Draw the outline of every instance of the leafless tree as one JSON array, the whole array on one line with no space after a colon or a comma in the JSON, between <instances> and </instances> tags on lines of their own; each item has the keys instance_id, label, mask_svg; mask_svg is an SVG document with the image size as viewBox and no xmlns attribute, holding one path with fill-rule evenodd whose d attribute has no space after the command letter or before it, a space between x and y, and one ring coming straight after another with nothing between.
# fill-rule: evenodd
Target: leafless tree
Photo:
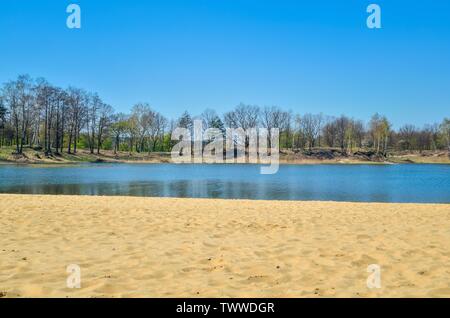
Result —
<instances>
[{"instance_id":1,"label":"leafless tree","mask_svg":"<svg viewBox=\"0 0 450 318\"><path fill-rule=\"evenodd\" d=\"M4 85L3 94L3 98L10 109L12 122L15 132L16 154L23 154L23 149L32 120L32 113L35 109L35 97L33 93L33 80L27 75L20 75L16 81L10 81Z\"/></svg>"},{"instance_id":2,"label":"leafless tree","mask_svg":"<svg viewBox=\"0 0 450 318\"><path fill-rule=\"evenodd\" d=\"M304 115L297 118L301 135L304 136L310 150L315 147L316 141L320 140L321 128L322 128L323 116L322 114L317 115L309 114L309 113Z\"/></svg>"},{"instance_id":3,"label":"leafless tree","mask_svg":"<svg viewBox=\"0 0 450 318\"><path fill-rule=\"evenodd\" d=\"M402 148L406 149L407 150L411 150L416 144L417 130L415 126L411 125L403 125L399 130L398 135L400 139L399 143L401 144Z\"/></svg>"},{"instance_id":4,"label":"leafless tree","mask_svg":"<svg viewBox=\"0 0 450 318\"><path fill-rule=\"evenodd\" d=\"M145 141L149 134L151 128L154 123L155 118L156 114L151 108L149 104L145 103L139 103L134 106L132 110L133 117L135 118L137 126L136 126L138 133L138 137L137 152L143 152L145 145Z\"/></svg>"},{"instance_id":5,"label":"leafless tree","mask_svg":"<svg viewBox=\"0 0 450 318\"><path fill-rule=\"evenodd\" d=\"M86 92L80 89L70 87L67 91L68 96L67 97L67 114L68 136L69 137L68 144L68 154L72 153L72 144L73 146L73 153L76 154L77 152L77 145L79 140L80 132L84 126L87 113L86 96Z\"/></svg>"},{"instance_id":6,"label":"leafless tree","mask_svg":"<svg viewBox=\"0 0 450 318\"><path fill-rule=\"evenodd\" d=\"M154 119L149 131L150 139L152 144L151 149L149 146L149 152L154 151L156 151L156 146L158 142L162 142L164 137L165 129L166 131L168 121L167 120L164 116L159 113L155 113Z\"/></svg>"},{"instance_id":7,"label":"leafless tree","mask_svg":"<svg viewBox=\"0 0 450 318\"><path fill-rule=\"evenodd\" d=\"M248 132L250 128L257 128L260 114L260 107L251 105L247 105L240 103L233 111L229 112L224 115L224 119L227 127L235 129L240 128L247 132ZM234 143L237 145L242 145L246 152L249 147L249 137L247 133L241 142L240 138L235 138Z\"/></svg>"},{"instance_id":8,"label":"leafless tree","mask_svg":"<svg viewBox=\"0 0 450 318\"><path fill-rule=\"evenodd\" d=\"M99 110L99 116L97 128L97 154L100 154L100 150L102 146L105 136L107 136L109 127L110 127L112 121L112 117L114 112L113 107L109 105L104 103L101 103L98 112Z\"/></svg>"}]
</instances>

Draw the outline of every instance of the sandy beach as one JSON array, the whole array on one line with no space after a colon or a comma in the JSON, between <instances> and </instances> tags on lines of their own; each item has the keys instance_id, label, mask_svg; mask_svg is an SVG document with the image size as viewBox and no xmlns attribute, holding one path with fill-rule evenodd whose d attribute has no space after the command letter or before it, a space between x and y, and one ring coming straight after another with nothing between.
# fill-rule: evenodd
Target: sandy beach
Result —
<instances>
[{"instance_id":1,"label":"sandy beach","mask_svg":"<svg viewBox=\"0 0 450 318\"><path fill-rule=\"evenodd\" d=\"M450 297L450 205L392 204L315 202L250 201L112 197L0 195L0 297L340 297ZM66 267L75 263L81 267L81 289L69 289L66 285L67 276ZM371 264L379 264L381 268L381 289L369 289L366 282L369 275L366 268Z\"/></svg>"}]
</instances>

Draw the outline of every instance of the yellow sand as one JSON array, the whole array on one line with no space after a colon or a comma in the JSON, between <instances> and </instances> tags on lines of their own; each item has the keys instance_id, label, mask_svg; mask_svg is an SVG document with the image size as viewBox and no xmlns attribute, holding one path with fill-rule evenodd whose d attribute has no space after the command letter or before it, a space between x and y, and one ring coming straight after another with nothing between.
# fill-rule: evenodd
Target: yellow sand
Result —
<instances>
[{"instance_id":1,"label":"yellow sand","mask_svg":"<svg viewBox=\"0 0 450 318\"><path fill-rule=\"evenodd\" d=\"M0 195L0 296L7 297L256 297L324 297L347 296L353 297L450 296L450 205L325 203L317 202L242 201L113 197L47 196L26 196ZM81 268L82 289L68 289L66 267L71 264L78 264ZM380 264L382 289L369 289L366 283L368 275L367 268L371 264Z\"/></svg>"}]
</instances>

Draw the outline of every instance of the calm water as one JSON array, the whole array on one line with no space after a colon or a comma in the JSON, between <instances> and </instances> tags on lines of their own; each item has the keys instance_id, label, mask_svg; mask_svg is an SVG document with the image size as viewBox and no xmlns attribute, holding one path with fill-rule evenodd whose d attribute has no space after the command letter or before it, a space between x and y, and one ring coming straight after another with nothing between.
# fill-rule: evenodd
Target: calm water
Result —
<instances>
[{"instance_id":1,"label":"calm water","mask_svg":"<svg viewBox=\"0 0 450 318\"><path fill-rule=\"evenodd\" d=\"M121 195L163 197L230 198L255 199L356 201L371 202L421 202L450 203L450 165L325 165L303 166L281 166L278 175L259 175L259 166L249 165L169 165L86 164L74 166L56 167L0 166L0 193L95 195Z\"/></svg>"}]
</instances>

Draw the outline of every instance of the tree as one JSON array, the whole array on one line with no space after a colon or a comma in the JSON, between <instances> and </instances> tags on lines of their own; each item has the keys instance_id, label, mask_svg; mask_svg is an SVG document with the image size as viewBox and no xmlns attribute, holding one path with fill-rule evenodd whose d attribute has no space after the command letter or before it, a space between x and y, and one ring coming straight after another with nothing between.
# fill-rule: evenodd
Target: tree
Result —
<instances>
[{"instance_id":1,"label":"tree","mask_svg":"<svg viewBox=\"0 0 450 318\"><path fill-rule=\"evenodd\" d=\"M0 95L0 129L1 133L0 138L0 148L3 146L5 134L6 123L7 109L4 105L4 100L3 96Z\"/></svg>"},{"instance_id":2,"label":"tree","mask_svg":"<svg viewBox=\"0 0 450 318\"><path fill-rule=\"evenodd\" d=\"M56 87L51 86L45 79L41 78L37 80L36 93L36 107L38 108L38 112L42 113L44 124L44 147L45 155L48 156L52 154L52 138L53 126L55 119L55 114L59 106L60 98L60 92ZM35 127L35 135L38 143L40 143L39 132L40 122L36 120Z\"/></svg>"},{"instance_id":3,"label":"tree","mask_svg":"<svg viewBox=\"0 0 450 318\"><path fill-rule=\"evenodd\" d=\"M352 126L353 136L354 142L353 140L352 145L353 147L353 142L358 148L362 148L363 147L363 143L364 137L366 133L365 129L364 124L361 120L352 120Z\"/></svg>"},{"instance_id":4,"label":"tree","mask_svg":"<svg viewBox=\"0 0 450 318\"><path fill-rule=\"evenodd\" d=\"M219 116L215 116L209 124L209 128L213 128L218 129L223 133L225 133L225 126L223 122L222 121Z\"/></svg>"},{"instance_id":5,"label":"tree","mask_svg":"<svg viewBox=\"0 0 450 318\"><path fill-rule=\"evenodd\" d=\"M240 128L247 132L248 132L250 128L256 128L258 125L260 110L258 106L248 105L240 103L233 111L226 113L224 117L226 125L231 128L235 129ZM243 142L238 139L240 138L235 139L233 143L242 145L247 152L249 145L249 137L247 133L243 139Z\"/></svg>"},{"instance_id":6,"label":"tree","mask_svg":"<svg viewBox=\"0 0 450 318\"><path fill-rule=\"evenodd\" d=\"M433 150L437 150L439 142L439 125L437 124L432 124L430 125L425 125L420 135L419 142L419 147L423 149Z\"/></svg>"},{"instance_id":7,"label":"tree","mask_svg":"<svg viewBox=\"0 0 450 318\"><path fill-rule=\"evenodd\" d=\"M135 120L138 137L138 142L136 145L136 150L143 153L146 139L149 135L150 130L154 122L156 114L151 108L149 104L145 103L139 103L134 106L132 110L132 116Z\"/></svg>"},{"instance_id":8,"label":"tree","mask_svg":"<svg viewBox=\"0 0 450 318\"><path fill-rule=\"evenodd\" d=\"M97 128L97 154L100 154L100 150L103 144L104 139L108 132L109 127L112 121L112 117L114 112L113 107L109 105L104 103L101 103L99 109L99 118Z\"/></svg>"},{"instance_id":9,"label":"tree","mask_svg":"<svg viewBox=\"0 0 450 318\"><path fill-rule=\"evenodd\" d=\"M337 132L337 126L336 119L332 118L329 118L324 126L322 130L323 131L322 133L324 137L325 143L326 143L328 147L334 147L335 145L336 138Z\"/></svg>"},{"instance_id":10,"label":"tree","mask_svg":"<svg viewBox=\"0 0 450 318\"><path fill-rule=\"evenodd\" d=\"M202 120L203 124L203 128L204 132L209 129L217 129L222 133L222 137L226 136L225 135L226 130L224 124L220 118L215 111L210 109L206 109L200 116ZM212 142L215 138L214 137L210 137L209 139L208 137L208 142Z\"/></svg>"},{"instance_id":11,"label":"tree","mask_svg":"<svg viewBox=\"0 0 450 318\"><path fill-rule=\"evenodd\" d=\"M441 124L440 126L440 130L444 140L446 143L447 149L450 157L450 119L446 118L445 118Z\"/></svg>"},{"instance_id":12,"label":"tree","mask_svg":"<svg viewBox=\"0 0 450 318\"><path fill-rule=\"evenodd\" d=\"M56 153L58 154L63 152L64 142L64 138L65 118L67 106L67 93L63 90L57 87L56 92L56 107L55 130L55 140L54 144L56 149Z\"/></svg>"},{"instance_id":13,"label":"tree","mask_svg":"<svg viewBox=\"0 0 450 318\"><path fill-rule=\"evenodd\" d=\"M260 111L259 106L247 105L241 103L241 104L237 106L234 110L225 114L224 119L225 117L225 122L228 127L235 128L241 128L247 131L249 128L253 128L257 127Z\"/></svg>"},{"instance_id":14,"label":"tree","mask_svg":"<svg viewBox=\"0 0 450 318\"><path fill-rule=\"evenodd\" d=\"M262 111L260 118L262 126L268 130L268 137L269 143L268 145L271 149L272 131L274 129L279 129L280 136L285 132L289 125L290 117L289 113L281 110L278 106L273 106L271 107L265 107Z\"/></svg>"},{"instance_id":15,"label":"tree","mask_svg":"<svg viewBox=\"0 0 450 318\"><path fill-rule=\"evenodd\" d=\"M95 149L97 136L96 138L99 122L98 121L100 108L103 103L100 97L96 93L91 95L85 95L85 101L87 106L86 113L86 123L88 146L91 154L93 154Z\"/></svg>"},{"instance_id":16,"label":"tree","mask_svg":"<svg viewBox=\"0 0 450 318\"><path fill-rule=\"evenodd\" d=\"M300 132L304 137L307 143L310 150L315 147L316 143L319 139L321 131L323 116L322 114L317 115L309 114L305 114L304 116L296 118L299 124Z\"/></svg>"},{"instance_id":17,"label":"tree","mask_svg":"<svg viewBox=\"0 0 450 318\"><path fill-rule=\"evenodd\" d=\"M387 152L388 141L390 133L390 128L391 126L387 118L376 113L376 114L372 116L370 123L370 133L372 137L372 144L378 155L381 151L385 156Z\"/></svg>"},{"instance_id":18,"label":"tree","mask_svg":"<svg viewBox=\"0 0 450 318\"><path fill-rule=\"evenodd\" d=\"M207 109L201 114L200 118L201 117L203 124L204 131L205 130L209 128L213 128L211 126L218 117L220 119L215 111L211 109Z\"/></svg>"},{"instance_id":19,"label":"tree","mask_svg":"<svg viewBox=\"0 0 450 318\"><path fill-rule=\"evenodd\" d=\"M84 127L86 117L88 109L86 105L86 92L80 89L70 87L67 92L68 96L67 97L67 119L69 140L68 143L68 153L71 154L72 145L73 143L73 153L76 154L77 152L77 145L81 129Z\"/></svg>"},{"instance_id":20,"label":"tree","mask_svg":"<svg viewBox=\"0 0 450 318\"><path fill-rule=\"evenodd\" d=\"M404 149L409 150L416 146L417 139L416 141L417 134L417 130L415 126L411 125L403 125L399 130L398 135L400 139L399 142L400 146Z\"/></svg>"},{"instance_id":21,"label":"tree","mask_svg":"<svg viewBox=\"0 0 450 318\"><path fill-rule=\"evenodd\" d=\"M133 151L134 144L136 143L137 137L139 133L138 126L138 120L136 115L132 114L128 119L126 122L126 132L128 136L129 144L129 153L131 154Z\"/></svg>"},{"instance_id":22,"label":"tree","mask_svg":"<svg viewBox=\"0 0 450 318\"><path fill-rule=\"evenodd\" d=\"M33 92L33 80L27 75L20 75L16 81L10 81L4 85L3 94L4 102L7 104L11 114L12 123L15 131L16 154L22 154L24 145L31 125L33 106L34 106L35 98Z\"/></svg>"},{"instance_id":23,"label":"tree","mask_svg":"<svg viewBox=\"0 0 450 318\"><path fill-rule=\"evenodd\" d=\"M119 113L112 116L111 121L110 132L113 140L114 150L114 154L118 154L117 153L120 149L120 144L121 140L126 133L127 132L127 128L128 120L127 115L123 113Z\"/></svg>"},{"instance_id":24,"label":"tree","mask_svg":"<svg viewBox=\"0 0 450 318\"><path fill-rule=\"evenodd\" d=\"M285 132L281 134L280 135L280 143L281 147L289 148L292 150L294 149L295 137L295 131L293 128L293 116L292 111L288 111L284 113L286 113L285 128ZM284 138L284 143L283 140L283 136Z\"/></svg>"},{"instance_id":25,"label":"tree","mask_svg":"<svg viewBox=\"0 0 450 318\"><path fill-rule=\"evenodd\" d=\"M391 132L391 125L387 118L383 116L381 122L381 126L380 128L383 141L383 155L386 156L387 154L387 150L389 141L389 137Z\"/></svg>"},{"instance_id":26,"label":"tree","mask_svg":"<svg viewBox=\"0 0 450 318\"><path fill-rule=\"evenodd\" d=\"M192 130L193 126L193 120L191 116L188 111L185 111L177 121L177 126L181 128L185 128L191 130Z\"/></svg>"},{"instance_id":27,"label":"tree","mask_svg":"<svg viewBox=\"0 0 450 318\"><path fill-rule=\"evenodd\" d=\"M193 118L186 110L178 120L169 120L145 103L136 104L133 108L131 114L114 114L112 107L104 103L98 94L90 93L78 88L61 89L52 85L42 78L35 80L27 75L21 75L16 79L6 83L0 87L0 147L8 146L13 147L16 154L23 154L25 147L31 147L37 150L42 149L47 156L62 153L66 148L68 153L77 153L77 148L88 149L92 153L111 148L117 153L122 146L131 152L135 151L140 152L169 151L174 144L168 131L172 132L176 126L193 130ZM246 151L249 146L249 128L267 128L271 140L271 131L275 128L280 129L280 147L312 148L324 145L331 147L340 147L343 153L353 152L355 147L360 149L366 147L386 156L389 149L415 151L446 149L450 153L450 119L446 118L439 124L426 125L421 129L409 124L403 125L399 130L393 131L387 117L377 114L373 115L367 126L363 121L344 116L324 119L323 115L305 114L294 118L292 112L287 112L276 106L265 107L261 109L257 106L241 104L221 117L214 110L208 109L201 114L204 129L216 128L225 134L225 126L236 129L241 128L233 137L234 146L245 146Z\"/></svg>"},{"instance_id":28,"label":"tree","mask_svg":"<svg viewBox=\"0 0 450 318\"><path fill-rule=\"evenodd\" d=\"M167 120L164 116L159 113L155 113L154 119L152 124L150 128L150 138L152 143L152 147L150 149L149 147L149 152L152 151L156 151L156 146L158 142L162 143L163 141L165 130L167 126Z\"/></svg>"}]
</instances>

